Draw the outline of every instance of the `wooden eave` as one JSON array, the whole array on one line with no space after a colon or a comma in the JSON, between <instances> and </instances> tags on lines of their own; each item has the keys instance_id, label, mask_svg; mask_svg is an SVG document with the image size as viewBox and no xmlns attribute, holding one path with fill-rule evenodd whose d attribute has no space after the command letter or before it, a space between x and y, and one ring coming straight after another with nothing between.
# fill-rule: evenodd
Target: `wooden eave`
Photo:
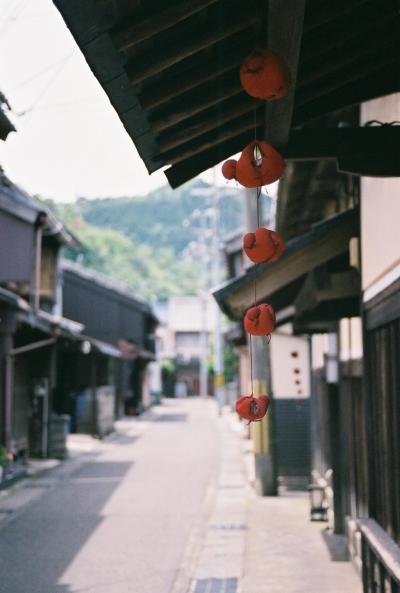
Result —
<instances>
[{"instance_id":1,"label":"wooden eave","mask_svg":"<svg viewBox=\"0 0 400 593\"><path fill-rule=\"evenodd\" d=\"M317 138L310 137L306 157L299 139L298 129L340 109L400 90L400 16L395 0L338 0L334 3L317 0L250 0L246 3L235 0L176 0L171 3L154 0L148 2L116 0L54 0L63 17L135 144L150 173L169 164L166 175L172 187L176 187L242 149L254 136L255 110L259 134L284 151L288 158L324 158L323 129ZM278 51L289 63L296 84L287 99L266 104L249 98L240 86L238 71L243 58L253 49L257 40ZM349 163L354 166L364 172L364 163ZM355 140L361 146L361 136Z\"/></svg>"},{"instance_id":2,"label":"wooden eave","mask_svg":"<svg viewBox=\"0 0 400 593\"><path fill-rule=\"evenodd\" d=\"M316 225L308 233L287 242L285 252L277 262L250 267L245 274L225 284L213 293L220 307L230 318L240 320L249 306L254 303L254 281L257 277L257 302L271 302L278 310L293 303L307 275L316 268L348 252L350 238L358 235L358 222L356 210L350 210Z\"/></svg>"}]
</instances>

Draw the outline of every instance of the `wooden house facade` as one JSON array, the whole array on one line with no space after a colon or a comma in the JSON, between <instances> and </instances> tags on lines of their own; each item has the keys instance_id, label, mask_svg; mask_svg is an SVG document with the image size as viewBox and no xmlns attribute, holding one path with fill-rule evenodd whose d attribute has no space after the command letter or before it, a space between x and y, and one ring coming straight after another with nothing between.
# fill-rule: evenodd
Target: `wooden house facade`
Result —
<instances>
[{"instance_id":1,"label":"wooden house facade","mask_svg":"<svg viewBox=\"0 0 400 593\"><path fill-rule=\"evenodd\" d=\"M0 387L1 399L1 443L17 457L25 458L28 454L46 456L49 448L49 421L52 408L52 394L55 384L54 367L55 344L59 335L73 334L75 329L65 327L51 312L56 300L57 264L60 249L64 246L74 246L75 240L49 212L0 172L0 300L1 314L0 331L1 377Z\"/></svg>"},{"instance_id":2,"label":"wooden house facade","mask_svg":"<svg viewBox=\"0 0 400 593\"><path fill-rule=\"evenodd\" d=\"M23 463L28 456L64 456L66 432L72 430L102 436L111 431L116 417L131 407L139 410L150 403L149 394L146 401L146 366L154 357L154 329L157 322L149 307L136 299L125 289L79 266L65 264L60 268L60 249L65 246L74 247L77 242L51 213L12 182L1 171L0 180L0 422L1 431L0 443L12 453L15 461Z\"/></svg>"},{"instance_id":3,"label":"wooden house facade","mask_svg":"<svg viewBox=\"0 0 400 593\"><path fill-rule=\"evenodd\" d=\"M400 581L398 417L399 395L399 295L400 259L398 233L400 157L399 95L400 89L400 16L397 3L391 0L353 0L333 3L308 0L245 2L219 0L131 3L122 1L58 0L54 1L132 138L150 173L166 165L166 177L174 188L241 150L255 136L269 142L286 157L286 170L279 187L276 226L287 242L286 253L278 262L260 268L259 299L268 299L278 310L278 325L290 323L295 334L310 336L312 355L312 462L318 470L333 469L334 530L348 533L349 549L362 572L365 592L399 591ZM292 91L282 101L256 102L244 93L237 73L243 59L259 43L279 53L291 67ZM215 294L224 312L238 320L251 302L252 267ZM262 388L268 379L268 354L257 363ZM273 456L270 451L260 466L261 471L273 473ZM273 427L265 422L262 429L267 440Z\"/></svg>"},{"instance_id":4,"label":"wooden house facade","mask_svg":"<svg viewBox=\"0 0 400 593\"><path fill-rule=\"evenodd\" d=\"M98 386L114 385L115 389L113 397L113 418L125 413L132 414L138 413L150 405L149 381L147 367L155 358L155 329L158 322L149 305L137 299L126 286L109 279L93 271L71 262L64 261L62 267L62 308L64 316L84 325L84 335L107 345L121 353L108 370L100 359L92 368L92 379L84 383L88 389L93 379ZM63 397L68 399L72 393L79 394L82 390L83 384L66 385Z\"/></svg>"}]
</instances>

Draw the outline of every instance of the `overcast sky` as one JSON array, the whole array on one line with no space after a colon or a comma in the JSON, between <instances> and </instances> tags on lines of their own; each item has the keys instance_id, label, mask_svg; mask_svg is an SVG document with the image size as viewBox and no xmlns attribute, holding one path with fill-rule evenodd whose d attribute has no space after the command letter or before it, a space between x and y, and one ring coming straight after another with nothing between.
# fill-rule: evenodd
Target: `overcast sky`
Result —
<instances>
[{"instance_id":1,"label":"overcast sky","mask_svg":"<svg viewBox=\"0 0 400 593\"><path fill-rule=\"evenodd\" d=\"M9 135L7 142L0 142L0 163L9 177L30 192L60 200L71 200L78 196L95 197L145 194L152 189L166 183L166 179L162 171L149 175L132 142L102 89L90 70L57 10L50 0L0 0L0 89L8 98L14 113L11 118L18 131Z\"/></svg>"}]
</instances>

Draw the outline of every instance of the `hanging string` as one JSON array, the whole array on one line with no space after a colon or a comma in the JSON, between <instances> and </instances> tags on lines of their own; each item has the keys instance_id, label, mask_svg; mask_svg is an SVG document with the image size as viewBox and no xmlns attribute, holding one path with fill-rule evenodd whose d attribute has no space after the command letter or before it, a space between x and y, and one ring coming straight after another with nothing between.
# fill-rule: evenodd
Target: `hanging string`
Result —
<instances>
[{"instance_id":1,"label":"hanging string","mask_svg":"<svg viewBox=\"0 0 400 593\"><path fill-rule=\"evenodd\" d=\"M257 226L258 228L261 226L260 213L261 208L260 201L261 193L262 189L261 186L260 186L256 188L256 192L257 208Z\"/></svg>"},{"instance_id":2,"label":"hanging string","mask_svg":"<svg viewBox=\"0 0 400 593\"><path fill-rule=\"evenodd\" d=\"M257 138L257 104L258 104L256 100L254 103L254 139L256 142Z\"/></svg>"},{"instance_id":3,"label":"hanging string","mask_svg":"<svg viewBox=\"0 0 400 593\"><path fill-rule=\"evenodd\" d=\"M252 336L250 333L250 366L251 384L251 396L254 396L253 376L253 366L252 347Z\"/></svg>"}]
</instances>

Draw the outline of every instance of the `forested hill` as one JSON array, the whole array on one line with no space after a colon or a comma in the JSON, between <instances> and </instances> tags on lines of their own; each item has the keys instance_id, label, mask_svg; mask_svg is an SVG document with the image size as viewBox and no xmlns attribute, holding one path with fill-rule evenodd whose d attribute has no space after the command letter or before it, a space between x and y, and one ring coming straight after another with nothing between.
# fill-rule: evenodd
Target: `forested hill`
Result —
<instances>
[{"instance_id":1,"label":"forested hill","mask_svg":"<svg viewBox=\"0 0 400 593\"><path fill-rule=\"evenodd\" d=\"M127 197L103 199L78 199L77 205L85 221L98 227L118 230L138 244L170 249L177 255L181 253L194 238L194 234L200 223L198 219L193 219L192 215L195 210L204 210L213 204L213 199L211 195L195 195L198 190L208 192L211 188L204 182L197 180L173 191L168 185L156 190L143 197ZM220 199L221 225L221 231L222 235L242 226L242 204L241 191L235 187L225 189Z\"/></svg>"},{"instance_id":2,"label":"forested hill","mask_svg":"<svg viewBox=\"0 0 400 593\"><path fill-rule=\"evenodd\" d=\"M167 187L156 190L143 197L130 197L95 199L79 198L75 204L62 204L47 200L42 200L81 242L81 248L64 250L65 257L125 283L140 297L147 300L160 300L176 294L194 294L198 288L198 280L200 276L199 259L190 255L187 248L197 240L201 223L201 212L213 206L213 199L207 184L197 180L174 191ZM223 191L220 201L221 236L242 226L242 202L241 191L234 187ZM206 193L196 195L198 189Z\"/></svg>"}]
</instances>

